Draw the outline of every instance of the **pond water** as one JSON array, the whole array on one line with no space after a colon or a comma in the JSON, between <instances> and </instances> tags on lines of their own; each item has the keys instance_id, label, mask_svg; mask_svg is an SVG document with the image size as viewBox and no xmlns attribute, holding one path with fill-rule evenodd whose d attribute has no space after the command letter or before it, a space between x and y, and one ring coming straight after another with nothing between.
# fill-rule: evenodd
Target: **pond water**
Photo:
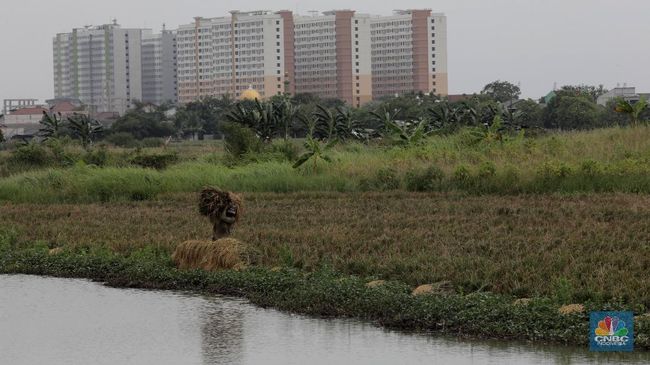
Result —
<instances>
[{"instance_id":1,"label":"pond water","mask_svg":"<svg viewBox=\"0 0 650 365\"><path fill-rule=\"evenodd\" d=\"M593 354L582 348L494 342L466 341L385 330L360 321L320 319L288 314L256 307L243 300L217 296L205 296L174 292L117 289L86 281L17 275L0 277L0 364L235 364L523 364L650 363L650 353L614 354Z\"/></svg>"}]
</instances>

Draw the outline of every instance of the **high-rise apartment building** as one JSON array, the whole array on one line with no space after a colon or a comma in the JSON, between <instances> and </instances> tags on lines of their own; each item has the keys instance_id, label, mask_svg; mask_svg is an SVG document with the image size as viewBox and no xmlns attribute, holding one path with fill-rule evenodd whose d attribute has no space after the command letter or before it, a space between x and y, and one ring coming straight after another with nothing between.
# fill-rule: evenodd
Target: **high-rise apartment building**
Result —
<instances>
[{"instance_id":1,"label":"high-rise apartment building","mask_svg":"<svg viewBox=\"0 0 650 365\"><path fill-rule=\"evenodd\" d=\"M177 100L177 66L176 32L167 30L163 27L161 34L153 34L149 31L143 31L142 44L142 101L148 103L159 105L166 102L171 102L175 103Z\"/></svg>"},{"instance_id":2,"label":"high-rise apartment building","mask_svg":"<svg viewBox=\"0 0 650 365\"><path fill-rule=\"evenodd\" d=\"M337 98L345 101L350 105L359 106L371 100L372 96L371 64L370 51L370 17L366 15L356 15L354 11L348 10L326 12L319 16L297 16L293 18L294 28L294 45L293 50L294 66L294 74L287 75L295 84L295 93L310 93L322 97Z\"/></svg>"},{"instance_id":3,"label":"high-rise apartment building","mask_svg":"<svg viewBox=\"0 0 650 365\"><path fill-rule=\"evenodd\" d=\"M371 18L372 75L373 98L412 91L448 95L447 62L446 17L442 14L434 14L429 10L397 10L393 16Z\"/></svg>"},{"instance_id":4,"label":"high-rise apartment building","mask_svg":"<svg viewBox=\"0 0 650 365\"><path fill-rule=\"evenodd\" d=\"M175 80L176 76L175 61L175 33L165 30L160 34L153 35L149 29L123 29L115 22L111 24L73 29L70 33L57 34L53 39L54 75L54 97L58 99L72 98L80 100L91 113L116 112L122 115L134 105L135 100L158 104L165 101L176 101Z\"/></svg>"},{"instance_id":5,"label":"high-rise apartment building","mask_svg":"<svg viewBox=\"0 0 650 365\"><path fill-rule=\"evenodd\" d=\"M233 11L229 17L213 18L196 18L194 23L180 26L177 36L178 58L178 102L185 103L206 96L218 96L227 94L237 97L246 89L252 88L258 91L262 97L269 97L284 92L284 56L285 52L283 19L281 15L270 11L240 12Z\"/></svg>"},{"instance_id":6,"label":"high-rise apartment building","mask_svg":"<svg viewBox=\"0 0 650 365\"><path fill-rule=\"evenodd\" d=\"M375 98L412 91L447 95L446 17L442 14L432 14L431 9L397 11L391 16L372 16L349 10L336 10L310 16L298 16L289 11L232 12L230 17L214 18L196 18L194 23L181 26L178 32L178 60L179 102L188 102L204 96L217 96L228 94L237 97L248 88L256 89L264 98L284 92L295 93L309 93L328 98L339 98L354 106L359 106Z\"/></svg>"},{"instance_id":7,"label":"high-rise apartment building","mask_svg":"<svg viewBox=\"0 0 650 365\"><path fill-rule=\"evenodd\" d=\"M409 92L420 92L444 95L448 94L446 20L445 14L434 14L428 9L395 11L392 16L373 16L349 10L335 10L309 16L294 15L291 11L232 11L229 16L214 18L197 17L192 23L180 26L176 32L164 30L160 35L141 29L122 29L116 24L82 28L55 36L53 45L55 97L79 99L90 107L91 112L115 111L122 113L137 100L158 104L168 101L189 102L208 96L230 95L236 98L249 88L255 89L264 98L283 93L309 93L326 98L337 98L357 107L376 98Z\"/></svg>"},{"instance_id":8,"label":"high-rise apartment building","mask_svg":"<svg viewBox=\"0 0 650 365\"><path fill-rule=\"evenodd\" d=\"M123 29L115 23L94 27L78 28L69 33L61 33L53 38L54 70L54 84L55 98L73 98L82 101L92 113L109 112L125 113L135 100L142 100L142 82L141 53L142 29Z\"/></svg>"}]
</instances>

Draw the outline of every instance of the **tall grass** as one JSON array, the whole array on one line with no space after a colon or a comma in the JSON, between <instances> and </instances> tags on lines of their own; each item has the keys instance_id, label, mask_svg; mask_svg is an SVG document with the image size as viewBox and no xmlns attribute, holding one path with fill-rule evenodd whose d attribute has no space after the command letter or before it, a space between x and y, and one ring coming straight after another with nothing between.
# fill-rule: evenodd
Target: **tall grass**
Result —
<instances>
[{"instance_id":1,"label":"tall grass","mask_svg":"<svg viewBox=\"0 0 650 365\"><path fill-rule=\"evenodd\" d=\"M0 180L0 199L18 202L78 202L152 199L161 193L195 191L205 185L214 185L237 191L253 192L337 191L344 192L386 189L385 172L390 171L394 178L387 188L435 191L463 191L475 194L506 194L562 192L617 192L650 193L650 128L643 126L632 128L613 128L583 132L558 133L538 138L517 138L504 142L484 142L466 129L452 136L433 137L421 145L408 148L395 148L354 144L341 145L332 154L334 161L329 164L321 164L318 171L294 170L289 162L272 160L231 167L220 164L213 154L197 156L161 171L129 167L111 167L99 168L88 166L43 169L14 175ZM436 171L427 174L421 171Z\"/></svg>"}]
</instances>

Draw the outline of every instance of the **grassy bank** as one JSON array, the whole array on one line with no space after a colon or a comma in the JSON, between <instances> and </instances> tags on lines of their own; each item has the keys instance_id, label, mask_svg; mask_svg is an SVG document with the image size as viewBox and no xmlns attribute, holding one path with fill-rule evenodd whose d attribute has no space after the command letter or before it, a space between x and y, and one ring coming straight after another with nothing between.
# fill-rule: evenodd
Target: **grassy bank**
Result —
<instances>
[{"instance_id":1,"label":"grassy bank","mask_svg":"<svg viewBox=\"0 0 650 365\"><path fill-rule=\"evenodd\" d=\"M503 142L480 139L467 130L448 136L432 137L422 145L405 148L344 144L331 152L332 163L321 163L316 171L291 168L292 163L277 155L250 156L257 162L233 167L223 165L219 152L204 154L190 153L191 147L180 150L192 157L178 157L181 162L163 170L146 169L130 166L101 168L80 163L68 168L51 168L19 173L0 180L0 200L19 202L86 202L153 199L162 193L192 192L205 185L216 185L236 191L259 192L331 191L346 192L400 190L421 191L459 191L474 194L491 194L605 192L650 193L650 127L642 126L633 128L614 128L583 132L559 133L537 138L521 138ZM207 152L207 147L196 147Z\"/></svg>"},{"instance_id":2,"label":"grassy bank","mask_svg":"<svg viewBox=\"0 0 650 365\"><path fill-rule=\"evenodd\" d=\"M253 246L262 253L261 265L269 268L280 265L311 271L325 264L342 273L400 281L413 286L446 280L451 281L458 294L480 290L519 297L554 296L565 303L615 300L650 307L650 279L647 274L650 263L650 197L631 194L597 194L578 196L546 195L518 196L467 196L456 194L392 193L292 193L288 194L254 193L244 194L245 212L234 236ZM178 243L191 239L210 238L210 224L197 213L195 194L179 194L155 201L74 205L70 204L0 204L0 225L16 230L22 242L42 241L53 247L85 248L106 247L120 254L151 246L170 254Z\"/></svg>"},{"instance_id":3,"label":"grassy bank","mask_svg":"<svg viewBox=\"0 0 650 365\"><path fill-rule=\"evenodd\" d=\"M4 231L0 237L0 272L44 275L90 279L121 287L189 290L243 296L256 304L304 314L324 316L342 316L374 321L385 326L404 329L447 333L464 336L559 342L571 344L586 344L588 328L588 313L559 314L558 304L552 300L539 298L526 303L515 303L511 297L485 293L413 296L408 285L394 281L372 289L366 285L367 279L339 274L327 268L322 268L309 274L290 268L276 270L256 269L210 273L202 271L180 271L174 268L167 254L151 248L136 250L124 256L102 248L69 250L57 255L49 255L47 245L40 244L18 247L15 239ZM637 349L650 349L650 317L639 317L635 324ZM618 303L586 303L586 310L607 309L613 310L634 309Z\"/></svg>"}]
</instances>

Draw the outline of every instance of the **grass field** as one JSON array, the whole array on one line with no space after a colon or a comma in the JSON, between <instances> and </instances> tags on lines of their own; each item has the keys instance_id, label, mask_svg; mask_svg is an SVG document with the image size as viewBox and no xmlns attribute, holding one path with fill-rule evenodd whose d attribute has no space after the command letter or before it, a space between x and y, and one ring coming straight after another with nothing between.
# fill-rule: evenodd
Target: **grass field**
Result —
<instances>
[{"instance_id":1,"label":"grass field","mask_svg":"<svg viewBox=\"0 0 650 365\"><path fill-rule=\"evenodd\" d=\"M650 307L650 226L650 196L623 194L496 196L469 196L458 194L392 193L294 193L288 194L254 193L245 194L245 214L235 236L261 250L264 266L289 266L311 271L326 264L343 273L402 281L412 286L445 280L451 281L459 293L486 291L523 297L538 296L555 296L566 302L601 301L619 297L626 302ZM14 228L23 241L43 240L51 247L63 245L70 247L106 246L117 252L128 254L134 249L153 246L168 252L185 239L209 239L211 226L196 212L196 195L175 193L157 201L77 205L65 204L3 204L0 208L1 226Z\"/></svg>"},{"instance_id":2,"label":"grass field","mask_svg":"<svg viewBox=\"0 0 650 365\"><path fill-rule=\"evenodd\" d=\"M206 185L217 185L225 189L248 192L273 192L328 191L347 192L404 190L417 191L459 191L473 194L570 193L609 192L650 193L650 128L645 126L630 128L614 128L582 132L555 133L537 138L516 138L503 142L478 139L470 130L464 130L451 136L431 137L425 144L406 148L394 148L376 145L344 144L330 152L333 162L319 164L317 171L291 168L292 163L279 153L267 153L249 157L256 162L235 166L224 164L222 147L219 141L208 141L194 145L178 145L170 150L179 154L178 163L161 170L145 169L125 164L126 158L120 158L122 164L100 167L78 162L67 168L44 168L12 173L0 180L0 200L18 202L86 202L151 200L163 193L194 192ZM117 149L108 154L138 154ZM146 154L160 153L160 149L149 149Z\"/></svg>"}]
</instances>

